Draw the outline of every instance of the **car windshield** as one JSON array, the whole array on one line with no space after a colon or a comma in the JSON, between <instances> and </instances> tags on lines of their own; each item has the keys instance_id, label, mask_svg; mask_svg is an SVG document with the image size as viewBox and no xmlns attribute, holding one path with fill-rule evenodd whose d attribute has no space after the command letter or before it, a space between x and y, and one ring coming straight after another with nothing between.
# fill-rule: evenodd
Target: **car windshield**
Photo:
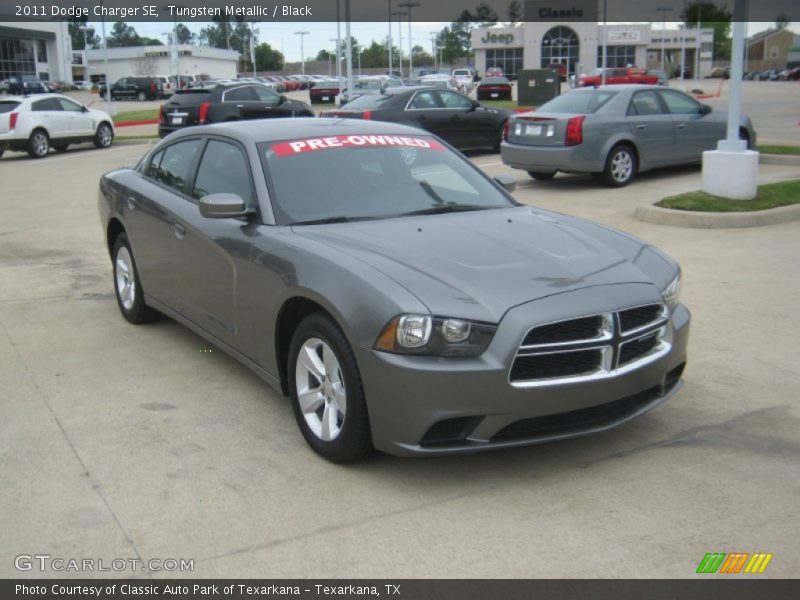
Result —
<instances>
[{"instance_id":1,"label":"car windshield","mask_svg":"<svg viewBox=\"0 0 800 600\"><path fill-rule=\"evenodd\" d=\"M400 217L414 214L439 213L514 207L513 202L479 172L463 159L430 136L418 135L344 135L263 143L259 146L278 224L306 224ZM302 181L302 190L298 189L297 181Z\"/></svg>"},{"instance_id":2,"label":"car windshield","mask_svg":"<svg viewBox=\"0 0 800 600\"><path fill-rule=\"evenodd\" d=\"M594 113L609 101L618 92L593 90L576 90L557 97L538 108L537 112L548 113L581 114L589 114Z\"/></svg>"}]
</instances>

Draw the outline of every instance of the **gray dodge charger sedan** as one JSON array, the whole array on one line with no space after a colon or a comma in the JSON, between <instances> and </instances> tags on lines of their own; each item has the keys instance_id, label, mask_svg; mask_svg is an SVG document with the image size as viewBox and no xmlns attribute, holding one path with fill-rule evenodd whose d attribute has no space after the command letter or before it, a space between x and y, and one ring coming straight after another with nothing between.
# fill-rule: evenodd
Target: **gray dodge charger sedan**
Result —
<instances>
[{"instance_id":1,"label":"gray dodge charger sedan","mask_svg":"<svg viewBox=\"0 0 800 600\"><path fill-rule=\"evenodd\" d=\"M501 160L509 166L527 171L534 179L552 179L556 172L585 173L598 174L609 186L618 187L628 184L638 172L660 167L701 162L703 151L715 149L718 141L726 137L727 113L714 111L682 92L656 85L612 85L573 90L544 104L536 111L513 115L508 122L504 141L501 145ZM755 147L756 134L748 117L742 116L739 136L748 142L749 147Z\"/></svg>"},{"instance_id":2,"label":"gray dodge charger sedan","mask_svg":"<svg viewBox=\"0 0 800 600\"><path fill-rule=\"evenodd\" d=\"M154 146L135 167L109 172L100 181L99 210L106 235L118 305L125 319L139 325L164 314L180 322L245 364L291 401L298 425L308 444L322 456L337 463L358 460L375 448L396 455L432 455L533 444L607 430L652 409L678 391L685 362L690 315L679 301L680 267L659 250L621 231L515 202L506 189L514 186L508 175L492 180L444 142L422 131L391 123L343 119L275 120L201 126L172 134Z\"/></svg>"}]
</instances>

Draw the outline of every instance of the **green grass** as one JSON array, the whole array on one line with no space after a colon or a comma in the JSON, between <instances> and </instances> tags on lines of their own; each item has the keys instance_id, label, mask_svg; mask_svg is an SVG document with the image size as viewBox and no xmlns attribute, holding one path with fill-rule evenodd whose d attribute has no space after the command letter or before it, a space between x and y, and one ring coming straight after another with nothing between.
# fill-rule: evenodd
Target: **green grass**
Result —
<instances>
[{"instance_id":1,"label":"green grass","mask_svg":"<svg viewBox=\"0 0 800 600\"><path fill-rule=\"evenodd\" d=\"M732 200L711 195L701 191L690 192L665 198L659 202L656 206L679 210L709 212L746 212L757 211L800 203L800 180L787 181L759 186L756 198L752 200Z\"/></svg>"},{"instance_id":2,"label":"green grass","mask_svg":"<svg viewBox=\"0 0 800 600\"><path fill-rule=\"evenodd\" d=\"M156 133L151 135L132 135L128 136L124 135L119 135L115 136L115 140L137 141L141 140L143 141L152 140L156 140L160 139Z\"/></svg>"},{"instance_id":3,"label":"green grass","mask_svg":"<svg viewBox=\"0 0 800 600\"><path fill-rule=\"evenodd\" d=\"M791 155L800 155L800 146L782 145L759 145L757 150L761 153L768 154Z\"/></svg>"},{"instance_id":4,"label":"green grass","mask_svg":"<svg viewBox=\"0 0 800 600\"><path fill-rule=\"evenodd\" d=\"M481 100L481 104L488 107L497 108L508 110L523 109L528 110L532 110L536 107L530 106L519 106L516 101L502 100Z\"/></svg>"},{"instance_id":5,"label":"green grass","mask_svg":"<svg viewBox=\"0 0 800 600\"><path fill-rule=\"evenodd\" d=\"M135 121L150 120L157 120L159 116L159 109L142 109L133 111L121 112L114 116L114 121L116 124Z\"/></svg>"}]
</instances>

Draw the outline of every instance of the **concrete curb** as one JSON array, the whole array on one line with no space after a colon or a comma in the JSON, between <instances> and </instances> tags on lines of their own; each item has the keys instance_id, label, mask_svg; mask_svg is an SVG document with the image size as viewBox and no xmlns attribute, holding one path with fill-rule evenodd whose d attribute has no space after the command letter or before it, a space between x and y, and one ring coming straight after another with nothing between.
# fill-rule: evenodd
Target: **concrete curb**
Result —
<instances>
[{"instance_id":1,"label":"concrete curb","mask_svg":"<svg viewBox=\"0 0 800 600\"><path fill-rule=\"evenodd\" d=\"M800 166L800 155L789 155L767 154L760 153L759 158L759 163L764 164L790 166Z\"/></svg>"},{"instance_id":2,"label":"concrete curb","mask_svg":"<svg viewBox=\"0 0 800 600\"><path fill-rule=\"evenodd\" d=\"M800 220L800 204L793 205L757 211L734 213L701 212L670 209L649 205L635 207L634 217L641 221L655 224L689 228L713 229L754 227L784 223Z\"/></svg>"}]
</instances>

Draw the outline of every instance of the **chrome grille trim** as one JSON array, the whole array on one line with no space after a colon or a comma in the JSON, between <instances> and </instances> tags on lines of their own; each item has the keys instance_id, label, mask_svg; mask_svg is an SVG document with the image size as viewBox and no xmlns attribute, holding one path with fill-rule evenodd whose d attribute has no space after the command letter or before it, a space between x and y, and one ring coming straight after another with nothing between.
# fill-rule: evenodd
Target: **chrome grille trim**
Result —
<instances>
[{"instance_id":1,"label":"chrome grille trim","mask_svg":"<svg viewBox=\"0 0 800 600\"><path fill-rule=\"evenodd\" d=\"M521 338L523 342L534 329L589 317L602 316L602 324L597 335L586 339L540 344L524 345L520 344L508 372L508 382L513 387L520 389L587 382L619 376L656 361L670 351L672 343L672 328L670 324L668 308L665 303L651 303L642 305L622 308L611 312L588 314L536 325L528 329ZM581 352L586 350L600 350L602 355L601 363L596 370L582 374L538 379L513 380L512 375L516 361L520 358L557 353L564 354ZM620 313L629 310L657 305L656 319L633 329L622 331ZM646 338L656 333L656 344L643 354L624 364L620 364L621 351L626 345Z\"/></svg>"}]
</instances>

